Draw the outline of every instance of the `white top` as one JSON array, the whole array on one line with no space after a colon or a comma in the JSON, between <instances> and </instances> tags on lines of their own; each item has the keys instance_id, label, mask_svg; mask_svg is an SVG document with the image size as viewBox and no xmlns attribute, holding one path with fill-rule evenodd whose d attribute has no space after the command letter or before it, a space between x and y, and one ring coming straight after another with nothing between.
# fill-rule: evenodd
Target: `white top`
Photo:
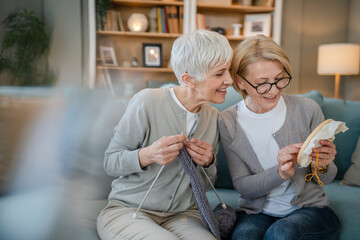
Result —
<instances>
[{"instance_id":1,"label":"white top","mask_svg":"<svg viewBox=\"0 0 360 240\"><path fill-rule=\"evenodd\" d=\"M284 123L286 114L286 105L282 96L274 109L262 114L255 113L248 109L244 100L238 103L238 113L237 111L238 120L251 144L263 169L266 170L274 166L278 165L277 159L279 147L273 136L281 127ZM268 195L267 200L263 209L263 213L273 216L277 216L281 217L287 215L298 208L290 204L296 193L289 179L283 183L271 191Z\"/></svg>"},{"instance_id":2,"label":"white top","mask_svg":"<svg viewBox=\"0 0 360 240\"><path fill-rule=\"evenodd\" d=\"M170 88L170 91L173 98L178 105L187 112L186 132L186 134L189 140L191 139L191 136L192 134L195 130L197 126L197 121L198 115L197 113L193 113L189 111L184 107L176 96L173 88Z\"/></svg>"}]
</instances>

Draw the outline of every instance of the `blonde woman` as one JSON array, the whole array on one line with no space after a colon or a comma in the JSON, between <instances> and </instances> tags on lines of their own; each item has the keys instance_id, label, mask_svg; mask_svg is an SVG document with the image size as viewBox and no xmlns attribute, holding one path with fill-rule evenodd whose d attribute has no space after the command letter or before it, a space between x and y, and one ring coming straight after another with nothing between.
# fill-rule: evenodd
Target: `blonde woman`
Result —
<instances>
[{"instance_id":1,"label":"blonde woman","mask_svg":"<svg viewBox=\"0 0 360 240\"><path fill-rule=\"evenodd\" d=\"M303 143L311 132L325 119L320 108L313 100L298 96L283 94L284 89L291 83L291 68L288 56L284 50L271 39L262 35L258 35L241 42L235 51L231 68L234 81L233 86L244 97L242 101L220 113L219 120L219 129L222 143L235 189L239 192L239 209L232 239L287 239L336 239L339 232L339 220L330 207L323 187L319 185L315 178L310 182L305 181L305 176L313 171L311 167L301 168L297 164L297 155ZM328 169L318 176L324 184L330 183L335 177L337 169L333 162L336 152L335 145L331 141L321 140L322 146L314 150L311 156L315 159L315 151L319 151L319 159Z\"/></svg>"}]
</instances>

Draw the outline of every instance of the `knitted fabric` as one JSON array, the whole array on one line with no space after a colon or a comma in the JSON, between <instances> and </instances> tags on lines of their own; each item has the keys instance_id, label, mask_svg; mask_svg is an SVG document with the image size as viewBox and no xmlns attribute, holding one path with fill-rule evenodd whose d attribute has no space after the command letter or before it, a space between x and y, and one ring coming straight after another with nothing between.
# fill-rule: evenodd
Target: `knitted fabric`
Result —
<instances>
[{"instance_id":1,"label":"knitted fabric","mask_svg":"<svg viewBox=\"0 0 360 240\"><path fill-rule=\"evenodd\" d=\"M205 225L218 240L222 239L219 231L218 224L211 209L200 177L195 164L190 156L187 152L184 147L180 151L178 158L185 172L189 175L192 188L196 202L201 218Z\"/></svg>"}]
</instances>

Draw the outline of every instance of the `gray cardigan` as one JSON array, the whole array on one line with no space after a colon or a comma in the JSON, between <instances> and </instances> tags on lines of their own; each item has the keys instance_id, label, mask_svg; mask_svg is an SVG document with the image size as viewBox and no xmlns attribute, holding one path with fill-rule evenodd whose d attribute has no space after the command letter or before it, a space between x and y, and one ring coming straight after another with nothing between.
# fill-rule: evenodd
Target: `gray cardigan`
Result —
<instances>
[{"instance_id":1,"label":"gray cardigan","mask_svg":"<svg viewBox=\"0 0 360 240\"><path fill-rule=\"evenodd\" d=\"M262 212L267 196L271 190L284 182L277 172L277 165L264 171L244 131L240 125L237 118L237 104L220 113L218 123L220 135L231 176L233 181L234 187L239 193L239 208L249 214ZM324 119L321 109L313 100L299 96L283 94L287 110L284 124L273 136L280 148L280 149L290 144L299 143L304 142L310 134ZM310 206L322 207L329 204L323 188L316 181L315 176L309 183L303 178L312 171L310 167L302 168L297 164L294 176L290 179L296 192L296 196L292 199L291 204L299 207ZM333 162L328 168L327 173L319 175L321 181L325 184L330 183L334 178L337 172L337 168Z\"/></svg>"},{"instance_id":2,"label":"gray cardigan","mask_svg":"<svg viewBox=\"0 0 360 240\"><path fill-rule=\"evenodd\" d=\"M137 208L161 167L161 165L155 163L151 164L144 169L140 167L138 156L139 149L150 145L157 140L164 136L176 135L186 131L186 116L187 112L180 107L174 100L168 88L162 88L158 89L145 89L136 94L129 103L126 112L115 129L114 135L105 153L104 167L107 174L116 177L112 184L112 190L109 196L109 201L116 201L128 206ZM177 159L165 166L165 167L152 189L142 208L155 211L176 212L182 212L196 205L190 184L190 180ZM212 145L214 156L218 153L219 137L217 125L218 110L208 104L204 104L200 109L197 126L191 138L198 138ZM205 169L213 183L216 178L216 159L211 166ZM202 176L205 184L209 182ZM211 187L207 184L206 189Z\"/></svg>"}]
</instances>

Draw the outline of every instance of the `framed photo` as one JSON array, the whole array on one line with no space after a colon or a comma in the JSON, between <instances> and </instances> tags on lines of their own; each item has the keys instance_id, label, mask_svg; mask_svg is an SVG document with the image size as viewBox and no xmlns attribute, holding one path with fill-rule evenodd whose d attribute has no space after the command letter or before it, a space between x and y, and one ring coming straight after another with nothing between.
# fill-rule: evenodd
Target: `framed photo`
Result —
<instances>
[{"instance_id":1,"label":"framed photo","mask_svg":"<svg viewBox=\"0 0 360 240\"><path fill-rule=\"evenodd\" d=\"M143 43L143 66L146 67L162 67L162 45L160 44L147 43Z\"/></svg>"},{"instance_id":2,"label":"framed photo","mask_svg":"<svg viewBox=\"0 0 360 240\"><path fill-rule=\"evenodd\" d=\"M115 52L113 47L100 46L100 52L101 58L103 65L108 66L118 66L115 55Z\"/></svg>"},{"instance_id":3,"label":"framed photo","mask_svg":"<svg viewBox=\"0 0 360 240\"><path fill-rule=\"evenodd\" d=\"M244 20L244 37L248 37L260 34L270 37L271 31L271 21L272 17L271 14L246 14Z\"/></svg>"}]
</instances>

